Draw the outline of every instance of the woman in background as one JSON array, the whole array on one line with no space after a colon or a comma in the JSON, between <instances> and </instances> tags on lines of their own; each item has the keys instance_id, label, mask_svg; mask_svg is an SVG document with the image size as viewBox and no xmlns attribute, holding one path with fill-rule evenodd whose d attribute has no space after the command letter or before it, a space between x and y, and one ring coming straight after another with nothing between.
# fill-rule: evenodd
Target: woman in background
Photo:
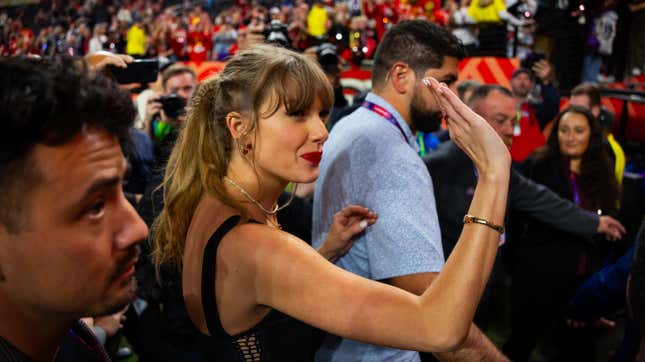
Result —
<instances>
[{"instance_id":1,"label":"woman in background","mask_svg":"<svg viewBox=\"0 0 645 362\"><path fill-rule=\"evenodd\" d=\"M511 291L511 317L512 333L503 351L513 360L522 361L527 360L538 339L556 318L556 336L554 340L558 346L556 352L562 360L589 360L593 358L593 349L579 344L588 339L583 337L572 340L572 335L585 333L572 333L564 324L562 309L579 283L600 267L607 253L602 241L585 240L549 226L536 220L513 214L514 234L510 237L514 252L510 259L513 265L513 281ZM591 212L616 216L619 202L619 191L613 171L613 166L604 144L601 127L593 115L583 107L571 106L560 113L556 118L553 129L545 146L528 159L524 166L526 176ZM592 355L585 357L587 351Z\"/></svg>"}]
</instances>

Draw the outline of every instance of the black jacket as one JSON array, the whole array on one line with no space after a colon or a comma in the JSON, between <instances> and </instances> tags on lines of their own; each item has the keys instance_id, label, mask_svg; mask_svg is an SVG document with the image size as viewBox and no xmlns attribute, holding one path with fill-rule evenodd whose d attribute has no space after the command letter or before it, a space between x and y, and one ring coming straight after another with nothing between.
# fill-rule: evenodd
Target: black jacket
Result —
<instances>
[{"instance_id":1,"label":"black jacket","mask_svg":"<svg viewBox=\"0 0 645 362\"><path fill-rule=\"evenodd\" d=\"M454 247L461 233L463 222L463 216L467 213L477 181L476 171L472 162L463 151L456 146L451 140L442 144L434 151L424 157L425 162L432 177L445 257L447 258ZM507 216L513 211L520 211L543 223L583 238L590 238L595 234L600 218L595 214L581 209L571 202L559 196L544 186L528 179L515 170L511 168L507 206Z\"/></svg>"}]
</instances>

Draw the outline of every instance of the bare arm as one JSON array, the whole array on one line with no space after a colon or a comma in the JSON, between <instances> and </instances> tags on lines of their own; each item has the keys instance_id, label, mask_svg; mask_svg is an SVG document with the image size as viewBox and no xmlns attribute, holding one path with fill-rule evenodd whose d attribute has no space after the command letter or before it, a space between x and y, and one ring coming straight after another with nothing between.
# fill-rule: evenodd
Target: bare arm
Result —
<instances>
[{"instance_id":1,"label":"bare arm","mask_svg":"<svg viewBox=\"0 0 645 362\"><path fill-rule=\"evenodd\" d=\"M256 304L270 306L307 323L337 335L370 343L398 348L431 351L446 351L455 349L463 343L470 329L472 318L491 269L497 248L499 234L481 225L467 225L457 246L440 274L421 297L389 285L365 279L345 271L327 262L316 253L298 240L284 241L284 235L266 236L267 241L257 248L249 269L257 268L253 274ZM480 182L470 213L477 215L496 215L491 209L505 205L505 200L494 200L505 196L505 192L494 192L501 184ZM241 230L250 233L241 239L252 240L266 233L261 225L248 225ZM498 214L499 220L503 220L503 212ZM489 197L480 197L483 190ZM253 231L248 229L253 227L262 229ZM488 208L479 204L489 203Z\"/></svg>"},{"instance_id":2,"label":"bare arm","mask_svg":"<svg viewBox=\"0 0 645 362\"><path fill-rule=\"evenodd\" d=\"M227 259L238 268L228 268L232 283L252 292L253 305L265 305L281 311L298 319L334 334L370 343L399 348L432 351L445 351L454 349L462 343L470 325L477 301L471 303L472 313L464 316L461 305L469 305L467 298L472 298L472 292L462 298L460 303L454 303L453 294L443 293L440 288L435 298L428 292L420 297L390 285L362 278L337 267L326 260L300 240L258 224L247 224L236 228L223 239L218 252L218 269L221 265L220 260ZM236 314L225 309L220 309L223 325L228 332L238 332L246 329L226 322L226 315ZM460 322L468 327L462 333L455 328ZM237 248L232 254L228 247ZM237 254L238 258L230 258L233 253ZM263 240L253 244L252 240ZM447 306L457 304L454 309ZM451 301L441 301L448 297ZM436 280L441 281L441 274Z\"/></svg>"},{"instance_id":3,"label":"bare arm","mask_svg":"<svg viewBox=\"0 0 645 362\"><path fill-rule=\"evenodd\" d=\"M484 362L501 361L509 361L507 357L503 355L491 341L486 337L482 331L473 324L465 341L458 350L451 352L435 353L435 355L441 362L476 361Z\"/></svg>"},{"instance_id":4,"label":"bare arm","mask_svg":"<svg viewBox=\"0 0 645 362\"><path fill-rule=\"evenodd\" d=\"M465 341L457 350L451 352L435 353L435 356L441 361L447 362L452 361L509 361L486 336L472 323ZM422 294L437 276L439 273L417 273L419 274L408 275L392 278L386 281L387 283L401 288L418 295Z\"/></svg>"},{"instance_id":5,"label":"bare arm","mask_svg":"<svg viewBox=\"0 0 645 362\"><path fill-rule=\"evenodd\" d=\"M592 237L595 232L605 234L606 238L612 240L620 239L625 232L623 225L618 221L609 216L599 216L594 213L581 209L573 203L561 197L546 187L527 178L512 169L509 188L510 205L513 209L525 212L531 216L545 223L570 233L584 237Z\"/></svg>"},{"instance_id":6,"label":"bare arm","mask_svg":"<svg viewBox=\"0 0 645 362\"><path fill-rule=\"evenodd\" d=\"M466 224L458 243L442 271L422 295L418 296L395 287L366 279L345 271L329 263L313 250L296 238L261 225L248 224L237 227L223 239L218 251L218 283L221 279L238 288L237 295L247 296L251 304L244 306L220 306L220 316L249 313L262 306L269 306L333 334L370 343L398 348L431 351L445 351L452 350L462 345L471 328L472 319L491 270L498 244L499 234L490 228L477 224ZM437 92L449 118L451 137L473 160L480 175L469 213L486 219L495 224L501 224L504 217L510 165L510 157L506 148L487 122L467 108L445 85L440 85L434 81L433 89ZM226 331L241 330L234 317L221 320Z\"/></svg>"}]
</instances>

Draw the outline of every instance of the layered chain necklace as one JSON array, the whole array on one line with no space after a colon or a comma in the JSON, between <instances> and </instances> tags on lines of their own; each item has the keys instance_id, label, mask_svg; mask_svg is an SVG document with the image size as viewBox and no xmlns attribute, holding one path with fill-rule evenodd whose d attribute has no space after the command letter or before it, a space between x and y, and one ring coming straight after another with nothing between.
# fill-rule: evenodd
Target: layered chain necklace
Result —
<instances>
[{"instance_id":1,"label":"layered chain necklace","mask_svg":"<svg viewBox=\"0 0 645 362\"><path fill-rule=\"evenodd\" d=\"M297 188L297 183L294 187L287 202L281 206L278 206L277 201L272 210L268 210L258 201L249 193L241 186L230 178L224 175L224 180L231 185L238 189L246 198L257 206L261 211L267 215L275 215L279 211L283 209L289 205L293 199Z\"/></svg>"}]
</instances>

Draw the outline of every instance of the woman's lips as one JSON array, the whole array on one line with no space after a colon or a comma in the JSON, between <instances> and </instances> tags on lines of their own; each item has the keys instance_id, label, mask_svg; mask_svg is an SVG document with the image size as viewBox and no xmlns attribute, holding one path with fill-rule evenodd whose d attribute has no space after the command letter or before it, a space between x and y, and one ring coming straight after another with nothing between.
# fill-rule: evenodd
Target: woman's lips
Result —
<instances>
[{"instance_id":1,"label":"woman's lips","mask_svg":"<svg viewBox=\"0 0 645 362\"><path fill-rule=\"evenodd\" d=\"M306 153L300 156L302 158L315 165L317 165L320 163L322 156L322 151L318 151L314 152Z\"/></svg>"}]
</instances>

